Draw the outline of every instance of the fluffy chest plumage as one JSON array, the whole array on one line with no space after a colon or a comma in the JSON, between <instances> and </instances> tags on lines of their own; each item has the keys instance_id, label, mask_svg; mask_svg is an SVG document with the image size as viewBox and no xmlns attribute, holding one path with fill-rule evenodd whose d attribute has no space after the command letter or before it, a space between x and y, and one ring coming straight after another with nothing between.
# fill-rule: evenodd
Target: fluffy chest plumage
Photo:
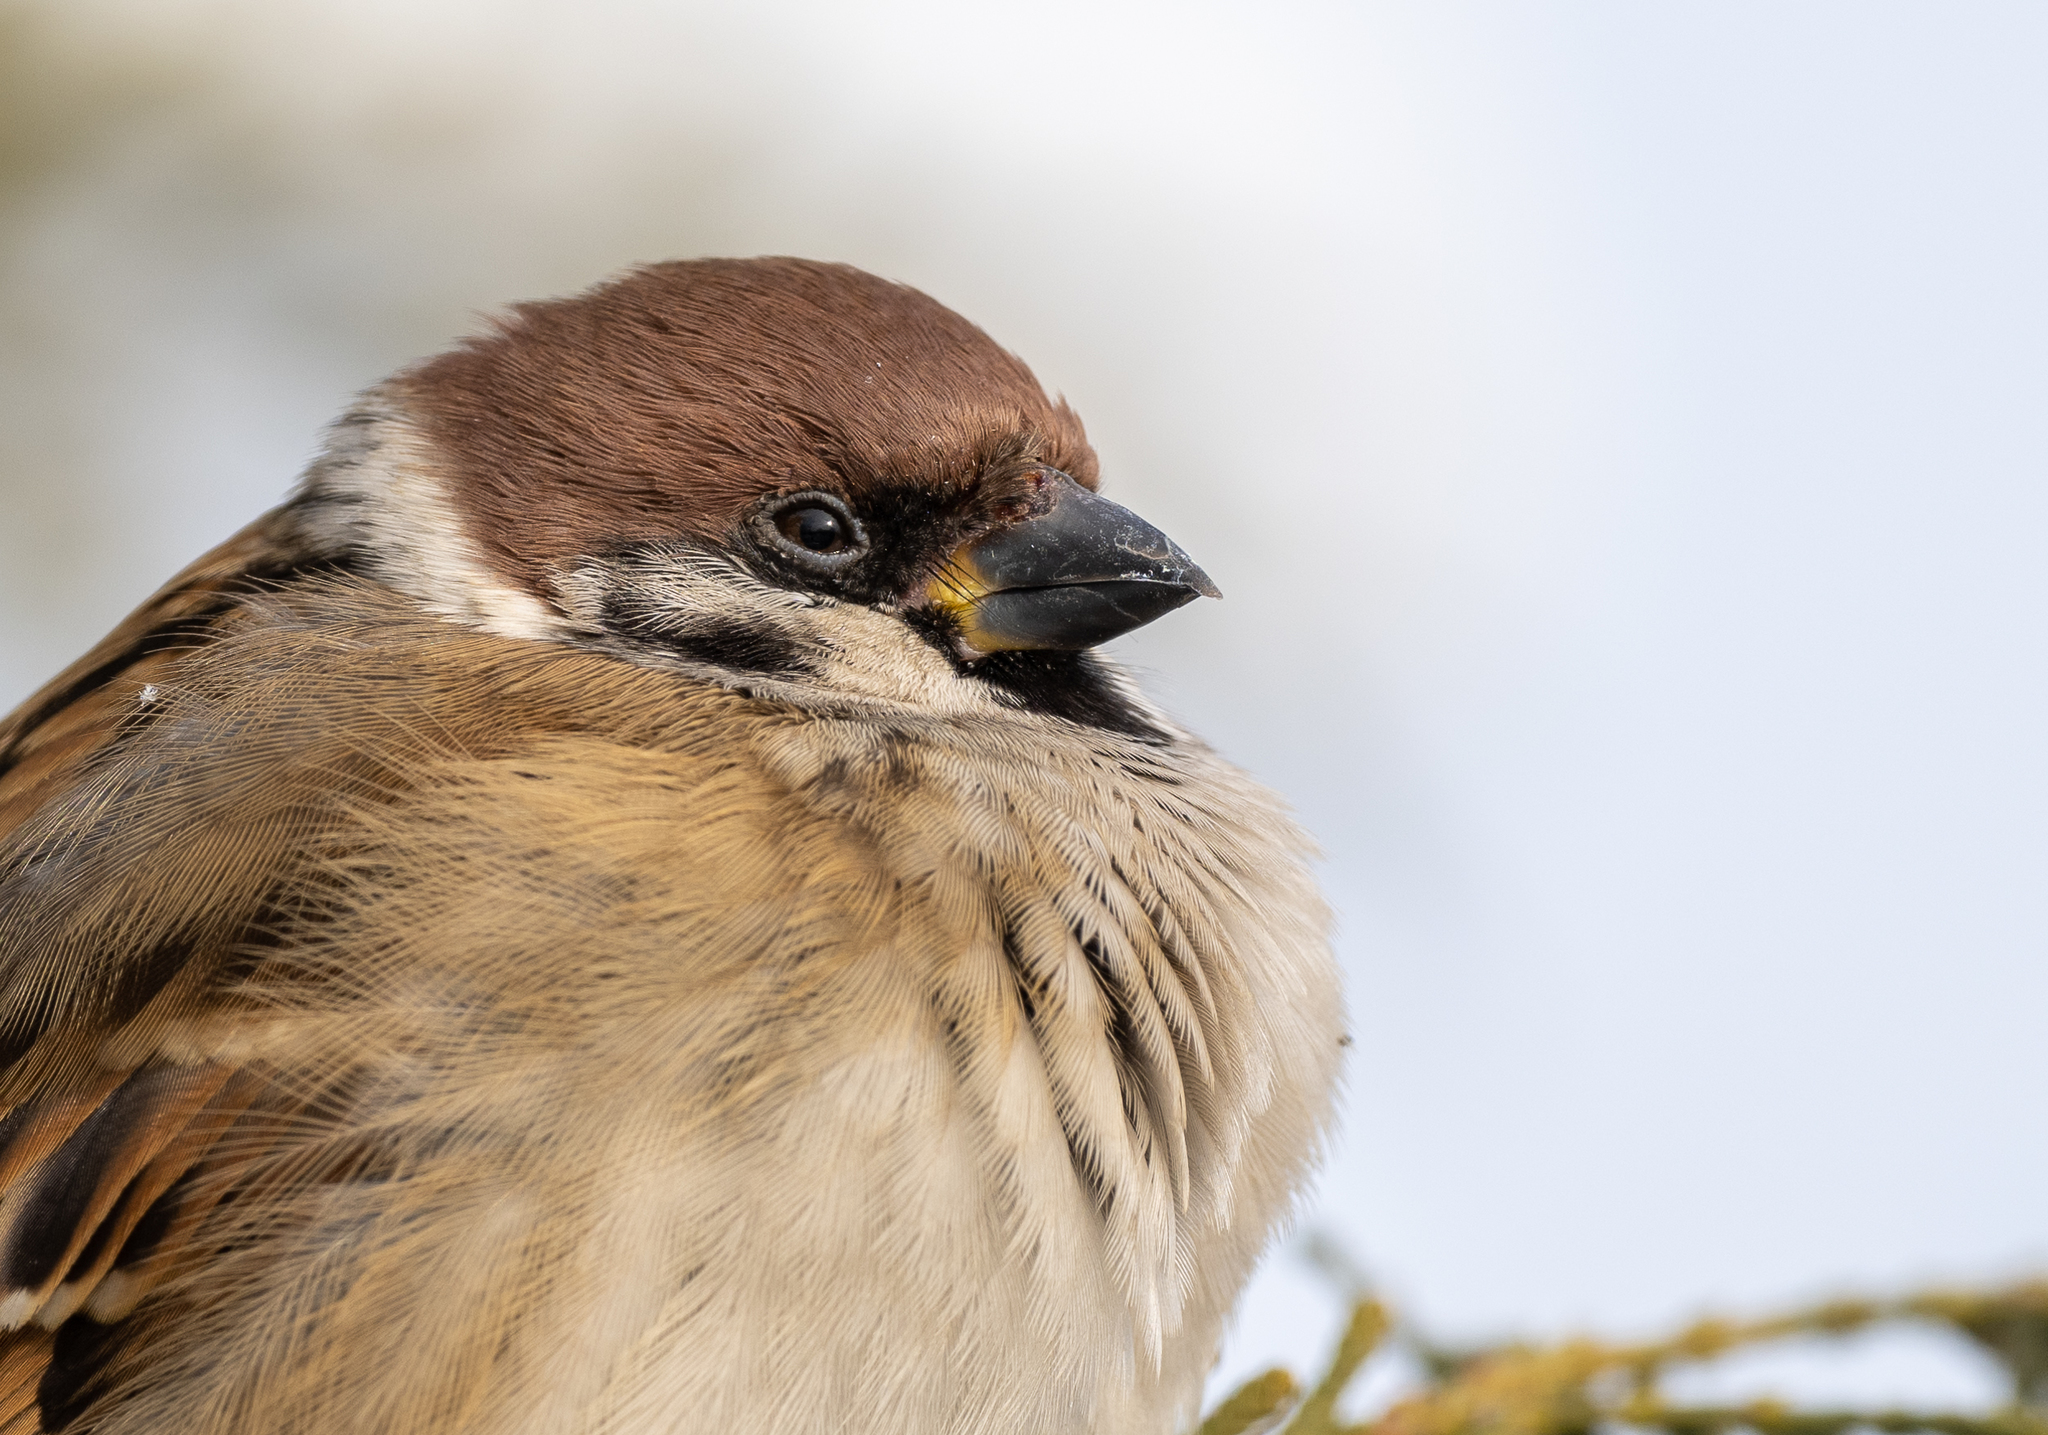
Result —
<instances>
[{"instance_id":1,"label":"fluffy chest plumage","mask_svg":"<svg viewBox=\"0 0 2048 1435\"><path fill-rule=\"evenodd\" d=\"M1132 738L1009 710L924 714L877 699L827 712L544 645L462 634L347 587L266 606L157 693L111 760L15 839L36 857L44 937L118 886L142 921L178 928L179 910L236 911L266 935L235 1001L198 1007L172 984L134 1015L115 1043L264 1083L205 1177L237 1192L181 1234L209 1260L160 1289L143 1393L110 1415L108 1431L209 1412L225 1429L1163 1431L1190 1411L1230 1299L1271 1230L1324 1121L1341 1020L1298 837L1268 796L1189 740ZM175 825L111 820L144 789L181 794Z\"/></svg>"}]
</instances>

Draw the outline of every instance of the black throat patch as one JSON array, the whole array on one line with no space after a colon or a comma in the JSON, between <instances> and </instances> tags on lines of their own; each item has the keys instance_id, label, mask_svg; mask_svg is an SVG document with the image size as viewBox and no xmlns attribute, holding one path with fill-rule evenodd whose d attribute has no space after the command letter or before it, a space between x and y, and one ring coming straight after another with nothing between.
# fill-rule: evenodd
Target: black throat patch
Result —
<instances>
[{"instance_id":1,"label":"black throat patch","mask_svg":"<svg viewBox=\"0 0 2048 1435\"><path fill-rule=\"evenodd\" d=\"M1125 693L1104 662L1091 652L1011 651L991 654L966 667L966 674L990 685L1021 708L1153 744L1165 744L1171 739Z\"/></svg>"}]
</instances>

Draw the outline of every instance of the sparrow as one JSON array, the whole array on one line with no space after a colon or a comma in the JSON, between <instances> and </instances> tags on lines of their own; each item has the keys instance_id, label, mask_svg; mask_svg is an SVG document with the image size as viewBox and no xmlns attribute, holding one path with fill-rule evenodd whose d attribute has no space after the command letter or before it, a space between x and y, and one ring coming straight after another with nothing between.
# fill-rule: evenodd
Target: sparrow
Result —
<instances>
[{"instance_id":1,"label":"sparrow","mask_svg":"<svg viewBox=\"0 0 2048 1435\"><path fill-rule=\"evenodd\" d=\"M762 258L653 264L569 299L514 306L487 331L366 391L339 420L288 500L185 570L0 728L0 1431L788 1435L1140 1435L1190 1426L1236 1292L1290 1211L1329 1131L1344 1017L1309 845L1279 801L1166 716L1095 646L1217 589L1172 540L1099 493L1098 463L1075 413L978 328L919 292L837 264Z\"/></svg>"}]
</instances>

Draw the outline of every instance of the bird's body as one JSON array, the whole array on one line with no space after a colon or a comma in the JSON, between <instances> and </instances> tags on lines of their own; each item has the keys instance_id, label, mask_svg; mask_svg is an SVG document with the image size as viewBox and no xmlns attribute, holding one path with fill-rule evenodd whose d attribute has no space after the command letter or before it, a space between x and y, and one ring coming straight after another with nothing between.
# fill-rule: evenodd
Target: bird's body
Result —
<instances>
[{"instance_id":1,"label":"bird's body","mask_svg":"<svg viewBox=\"0 0 2048 1435\"><path fill-rule=\"evenodd\" d=\"M295 499L201 561L0 728L0 1325L0 1431L529 1432L1165 1432L1188 1421L1232 1299L1295 1192L1326 1124L1342 1018L1302 841L1273 799L1172 724L1095 657L1015 633L1076 632L1208 580L1095 500L1085 439L1010 357L929 300L848 270L781 261L659 266L578 300L527 309L499 333L374 391L345 419ZM1046 578L1013 537L1107 523L1135 566ZM628 368L627 398L577 385Z\"/></svg>"}]
</instances>

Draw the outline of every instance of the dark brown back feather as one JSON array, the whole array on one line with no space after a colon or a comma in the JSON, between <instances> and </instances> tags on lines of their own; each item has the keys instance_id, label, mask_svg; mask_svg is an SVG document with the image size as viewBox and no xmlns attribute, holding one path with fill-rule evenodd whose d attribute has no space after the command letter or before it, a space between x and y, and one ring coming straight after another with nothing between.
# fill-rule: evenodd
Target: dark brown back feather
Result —
<instances>
[{"instance_id":1,"label":"dark brown back feather","mask_svg":"<svg viewBox=\"0 0 2048 1435\"><path fill-rule=\"evenodd\" d=\"M91 790L88 774L113 765L124 742L151 722L157 692L175 688L183 663L227 631L247 595L294 581L304 570L287 509L257 521L186 569L0 725L0 1024L0 1326L0 1433L61 1429L89 1397L99 1363L120 1332L99 1325L125 1316L165 1266L166 1239L194 1203L186 1177L266 1086L267 1078L223 1063L167 1059L151 1037L178 1013L195 1011L218 996L211 980L246 937L251 903L212 883L181 888L150 872L145 850L111 870L104 820L124 811L122 784ZM83 790L92 791L97 814L55 814Z\"/></svg>"}]
</instances>

